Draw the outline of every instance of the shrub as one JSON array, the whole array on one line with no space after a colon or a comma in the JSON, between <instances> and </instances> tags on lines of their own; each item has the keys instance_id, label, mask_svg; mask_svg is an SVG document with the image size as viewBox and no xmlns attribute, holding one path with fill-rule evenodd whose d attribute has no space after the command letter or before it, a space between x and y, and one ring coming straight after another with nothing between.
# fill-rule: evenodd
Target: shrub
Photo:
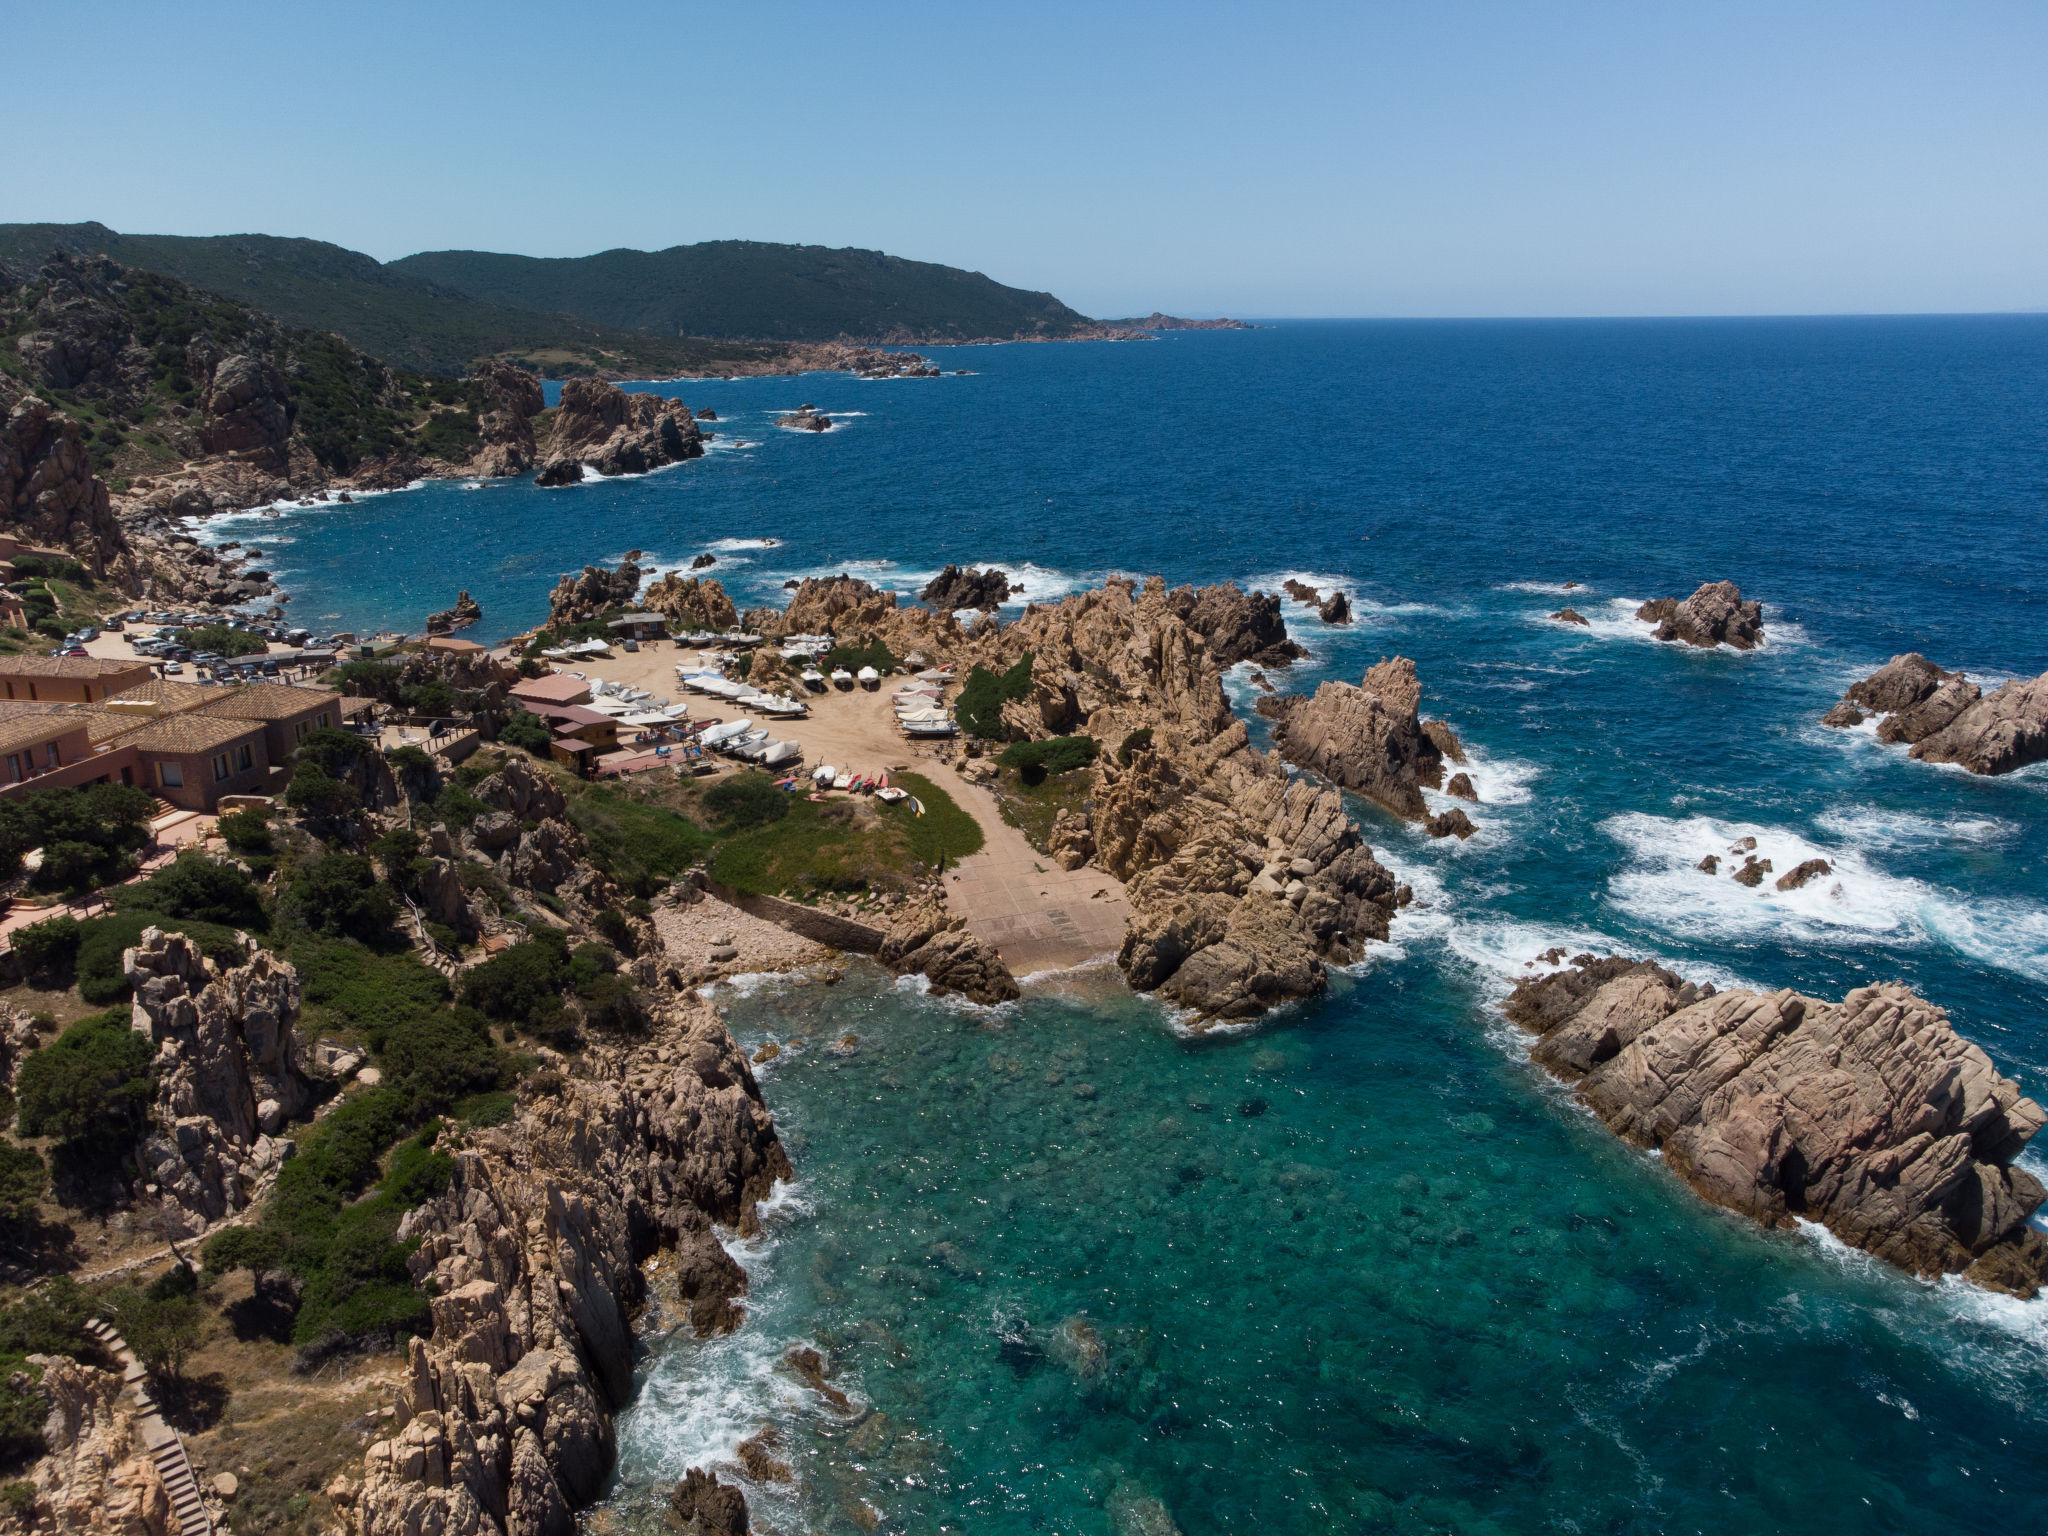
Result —
<instances>
[{"instance_id":1,"label":"shrub","mask_svg":"<svg viewBox=\"0 0 2048 1536\"><path fill-rule=\"evenodd\" d=\"M1013 743L1000 754L998 761L1001 766L1016 770L1026 784L1038 784L1047 777L1060 775L1088 765L1096 758L1098 747L1094 739L1084 734Z\"/></svg>"},{"instance_id":2,"label":"shrub","mask_svg":"<svg viewBox=\"0 0 2048 1536\"><path fill-rule=\"evenodd\" d=\"M379 1052L379 1062L396 1088L405 1095L408 1117L414 1119L440 1112L477 1093L505 1087L507 1064L491 1040L487 1023L474 1008L439 1009L407 1019L402 1028L388 1031Z\"/></svg>"},{"instance_id":3,"label":"shrub","mask_svg":"<svg viewBox=\"0 0 2048 1536\"><path fill-rule=\"evenodd\" d=\"M593 921L593 925L600 935L622 953L629 955L637 952L637 938L635 930L624 914L616 909L607 907L600 910Z\"/></svg>"},{"instance_id":4,"label":"shrub","mask_svg":"<svg viewBox=\"0 0 2048 1536\"><path fill-rule=\"evenodd\" d=\"M386 938L396 913L395 902L368 859L345 853L326 853L299 868L285 892L281 905L292 920L314 931L372 942Z\"/></svg>"},{"instance_id":5,"label":"shrub","mask_svg":"<svg viewBox=\"0 0 2048 1536\"><path fill-rule=\"evenodd\" d=\"M230 850L239 854L266 854L273 851L275 845L272 830L268 820L262 813L253 809L245 809L220 817L218 829Z\"/></svg>"},{"instance_id":6,"label":"shrub","mask_svg":"<svg viewBox=\"0 0 2048 1536\"><path fill-rule=\"evenodd\" d=\"M122 1013L110 1012L79 1021L24 1060L16 1080L19 1123L23 1135L48 1136L65 1143L99 1142L126 1147L140 1128L150 1103L153 1052L147 1039L133 1031Z\"/></svg>"},{"instance_id":7,"label":"shrub","mask_svg":"<svg viewBox=\"0 0 2048 1536\"><path fill-rule=\"evenodd\" d=\"M268 648L262 636L224 624L211 624L178 631L176 637L179 643L197 652L210 652L226 657L260 654Z\"/></svg>"},{"instance_id":8,"label":"shrub","mask_svg":"<svg viewBox=\"0 0 2048 1536\"><path fill-rule=\"evenodd\" d=\"M334 727L321 727L312 731L295 748L293 758L295 764L311 764L331 776L338 777L349 772L370 747L363 738Z\"/></svg>"},{"instance_id":9,"label":"shrub","mask_svg":"<svg viewBox=\"0 0 2048 1536\"><path fill-rule=\"evenodd\" d=\"M1012 667L998 675L978 665L971 669L955 704L955 716L962 728L971 735L984 740L1005 740L1010 733L1001 715L1003 704L1024 698L1029 692L1033 656L1027 651Z\"/></svg>"},{"instance_id":10,"label":"shrub","mask_svg":"<svg viewBox=\"0 0 2048 1536\"><path fill-rule=\"evenodd\" d=\"M881 639L872 639L860 644L841 643L828 651L821 664L827 669L841 668L856 673L862 666L870 666L885 674L897 668L900 662Z\"/></svg>"},{"instance_id":11,"label":"shrub","mask_svg":"<svg viewBox=\"0 0 2048 1536\"><path fill-rule=\"evenodd\" d=\"M132 786L107 784L35 791L0 804L0 877L15 873L28 849L42 847L45 856L33 882L38 888L77 894L126 875L135 853L148 842L148 823L156 802L147 792Z\"/></svg>"},{"instance_id":12,"label":"shrub","mask_svg":"<svg viewBox=\"0 0 2048 1536\"><path fill-rule=\"evenodd\" d=\"M454 1116L464 1124L476 1128L489 1128L508 1123L516 1112L516 1100L510 1092L502 1090L475 1095L455 1106Z\"/></svg>"},{"instance_id":13,"label":"shrub","mask_svg":"<svg viewBox=\"0 0 2048 1536\"><path fill-rule=\"evenodd\" d=\"M1116 756L1119 764L1128 768L1137 753L1149 749L1153 740L1153 727L1145 726L1130 732L1119 746Z\"/></svg>"},{"instance_id":14,"label":"shrub","mask_svg":"<svg viewBox=\"0 0 2048 1536\"><path fill-rule=\"evenodd\" d=\"M325 680L328 685L355 694L389 703L397 701L402 669L399 664L389 660L364 658L341 663L328 674Z\"/></svg>"},{"instance_id":15,"label":"shrub","mask_svg":"<svg viewBox=\"0 0 2048 1536\"><path fill-rule=\"evenodd\" d=\"M260 888L236 865L198 852L186 852L150 879L123 889L116 900L123 909L153 912L176 918L187 918L260 932L269 926Z\"/></svg>"},{"instance_id":16,"label":"shrub","mask_svg":"<svg viewBox=\"0 0 2048 1536\"><path fill-rule=\"evenodd\" d=\"M11 943L29 981L41 983L66 983L75 974L84 925L65 914L16 930Z\"/></svg>"},{"instance_id":17,"label":"shrub","mask_svg":"<svg viewBox=\"0 0 2048 1536\"><path fill-rule=\"evenodd\" d=\"M423 748L412 744L403 744L389 750L386 754L388 762L396 769L405 769L417 772L429 769L433 766L433 759Z\"/></svg>"},{"instance_id":18,"label":"shrub","mask_svg":"<svg viewBox=\"0 0 2048 1536\"><path fill-rule=\"evenodd\" d=\"M348 815L360 806L360 797L353 785L335 777L316 762L302 761L296 765L286 788L285 798L287 805L317 820L333 821Z\"/></svg>"},{"instance_id":19,"label":"shrub","mask_svg":"<svg viewBox=\"0 0 2048 1536\"><path fill-rule=\"evenodd\" d=\"M552 735L544 721L526 710L518 709L513 712L498 732L498 740L504 744L543 757L548 757L552 741Z\"/></svg>"},{"instance_id":20,"label":"shrub","mask_svg":"<svg viewBox=\"0 0 2048 1536\"><path fill-rule=\"evenodd\" d=\"M105 1298L121 1334L150 1374L160 1379L174 1381L181 1377L189 1352L199 1340L205 1313L191 1293L163 1295L150 1290L119 1289ZM180 1265L177 1273L187 1273Z\"/></svg>"},{"instance_id":21,"label":"shrub","mask_svg":"<svg viewBox=\"0 0 2048 1536\"><path fill-rule=\"evenodd\" d=\"M757 771L745 771L714 784L703 796L704 807L730 831L760 826L779 820L788 813L790 797L767 774Z\"/></svg>"},{"instance_id":22,"label":"shrub","mask_svg":"<svg viewBox=\"0 0 2048 1536\"><path fill-rule=\"evenodd\" d=\"M611 786L591 786L577 795L570 803L570 818L588 840L592 862L637 895L649 895L701 858L712 842L709 835L690 820L663 807Z\"/></svg>"},{"instance_id":23,"label":"shrub","mask_svg":"<svg viewBox=\"0 0 2048 1536\"><path fill-rule=\"evenodd\" d=\"M41 1156L34 1150L0 1138L0 1226L19 1227L32 1218L48 1184L47 1169Z\"/></svg>"},{"instance_id":24,"label":"shrub","mask_svg":"<svg viewBox=\"0 0 2048 1536\"><path fill-rule=\"evenodd\" d=\"M554 930L540 929L535 936L470 969L463 977L460 1001L493 1019L532 1026L548 1023L561 1012L561 993L572 979L566 942Z\"/></svg>"}]
</instances>

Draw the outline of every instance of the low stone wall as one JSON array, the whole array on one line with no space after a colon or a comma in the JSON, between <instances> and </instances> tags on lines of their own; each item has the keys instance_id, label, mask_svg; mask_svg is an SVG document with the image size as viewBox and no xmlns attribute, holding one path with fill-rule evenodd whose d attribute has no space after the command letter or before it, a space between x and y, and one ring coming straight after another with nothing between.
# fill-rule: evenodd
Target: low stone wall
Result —
<instances>
[{"instance_id":1,"label":"low stone wall","mask_svg":"<svg viewBox=\"0 0 2048 1536\"><path fill-rule=\"evenodd\" d=\"M880 951L886 935L877 928L775 897L739 891L696 871L690 878L694 886L749 915L773 923L810 940L839 950L872 955Z\"/></svg>"}]
</instances>

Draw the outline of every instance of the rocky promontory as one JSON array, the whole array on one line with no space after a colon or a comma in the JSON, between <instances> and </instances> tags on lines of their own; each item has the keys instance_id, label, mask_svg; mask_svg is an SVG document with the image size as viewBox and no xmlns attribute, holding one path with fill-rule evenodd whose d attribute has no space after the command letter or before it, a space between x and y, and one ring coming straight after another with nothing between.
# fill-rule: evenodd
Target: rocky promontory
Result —
<instances>
[{"instance_id":1,"label":"rocky promontory","mask_svg":"<svg viewBox=\"0 0 2048 1536\"><path fill-rule=\"evenodd\" d=\"M2028 1224L2045 1190L2013 1162L2048 1117L1976 1047L1957 1035L1944 1012L1896 983L1870 984L1832 1003L1790 992L1727 991L1689 982L1650 962L1579 956L1567 970L1521 982L1505 1005L1508 1018L1538 1037L1533 1051L1617 1136L1662 1153L1664 1162L1702 1196L1771 1227L1816 1220L1844 1241L1917 1275L1956 1273L1989 1288L2031 1297L2048 1274L2048 1240Z\"/></svg>"},{"instance_id":2,"label":"rocky promontory","mask_svg":"<svg viewBox=\"0 0 2048 1536\"><path fill-rule=\"evenodd\" d=\"M965 610L991 610L999 607L1011 594L1012 589L1006 574L996 567L981 568L965 567L950 563L920 591L920 601L934 608L948 611Z\"/></svg>"},{"instance_id":3,"label":"rocky promontory","mask_svg":"<svg viewBox=\"0 0 2048 1536\"><path fill-rule=\"evenodd\" d=\"M607 381L580 378L564 384L560 404L537 419L536 452L541 467L535 482L548 487L581 482L585 466L603 476L638 474L703 455L704 434L691 410L681 400L645 393L627 393Z\"/></svg>"},{"instance_id":4,"label":"rocky promontory","mask_svg":"<svg viewBox=\"0 0 2048 1536\"><path fill-rule=\"evenodd\" d=\"M446 1192L406 1217L400 1238L418 1245L410 1261L413 1276L434 1296L432 1336L410 1342L394 1421L366 1454L360 1487L348 1500L354 1536L570 1531L575 1511L600 1493L613 1456L612 1418L634 1389L631 1314L645 1290L640 1262L659 1249L677 1249L683 1276L701 1278L719 1296L683 1298L719 1332L736 1324L744 1274L722 1256L712 1225L753 1231L756 1205L791 1170L745 1059L708 1005L688 996L676 999L650 1039L629 1050L600 1047L504 1127L444 1137L454 1167Z\"/></svg>"},{"instance_id":5,"label":"rocky promontory","mask_svg":"<svg viewBox=\"0 0 2048 1536\"><path fill-rule=\"evenodd\" d=\"M639 600L646 610L664 615L675 628L685 631L723 631L734 627L740 622L736 607L720 582L715 579L681 575L680 571L670 571L650 585Z\"/></svg>"},{"instance_id":6,"label":"rocky promontory","mask_svg":"<svg viewBox=\"0 0 2048 1536\"><path fill-rule=\"evenodd\" d=\"M482 619L482 610L467 589L462 589L452 607L429 615L426 621L426 634L431 635L445 635L474 624Z\"/></svg>"},{"instance_id":7,"label":"rocky promontory","mask_svg":"<svg viewBox=\"0 0 2048 1536\"><path fill-rule=\"evenodd\" d=\"M605 613L632 603L638 591L643 571L637 563L640 551L630 551L618 567L586 566L581 573L562 575L550 592L548 627L555 628L593 620Z\"/></svg>"},{"instance_id":8,"label":"rocky promontory","mask_svg":"<svg viewBox=\"0 0 2048 1536\"><path fill-rule=\"evenodd\" d=\"M1284 758L1343 787L1363 794L1394 814L1410 820L1426 820L1430 815L1421 790L1443 787L1445 761L1462 762L1465 754L1447 725L1419 718L1421 684L1412 660L1394 656L1369 669L1358 685L1327 681L1311 696L1275 694L1260 699L1257 712L1273 720L1274 743ZM1470 824L1446 820L1445 829L1469 836Z\"/></svg>"},{"instance_id":9,"label":"rocky promontory","mask_svg":"<svg viewBox=\"0 0 2048 1536\"><path fill-rule=\"evenodd\" d=\"M1916 652L1897 656L1848 689L1843 699L1822 718L1825 725L1842 728L1853 727L1876 715L1879 740L1908 746L1912 757L1925 761L1956 764L1982 776L2006 773L2048 759L2048 675L2005 683L1988 696L1962 673L1945 670Z\"/></svg>"},{"instance_id":10,"label":"rocky promontory","mask_svg":"<svg viewBox=\"0 0 2048 1536\"><path fill-rule=\"evenodd\" d=\"M1735 583L1723 581L1702 584L1687 599L1659 598L1643 603L1637 610L1636 619L1656 625L1655 639L1709 649L1724 644L1738 650L1751 650L1761 645L1765 639L1761 602L1744 599Z\"/></svg>"}]
</instances>

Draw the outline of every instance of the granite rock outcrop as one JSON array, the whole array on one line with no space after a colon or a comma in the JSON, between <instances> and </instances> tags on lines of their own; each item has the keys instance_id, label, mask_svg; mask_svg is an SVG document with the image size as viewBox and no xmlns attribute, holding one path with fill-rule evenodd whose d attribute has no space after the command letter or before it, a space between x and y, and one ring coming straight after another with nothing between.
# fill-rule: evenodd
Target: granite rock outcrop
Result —
<instances>
[{"instance_id":1,"label":"granite rock outcrop","mask_svg":"<svg viewBox=\"0 0 2048 1536\"><path fill-rule=\"evenodd\" d=\"M462 589L452 607L429 615L426 621L426 634L431 635L447 635L480 621L483 615L481 607L473 598L467 589Z\"/></svg>"},{"instance_id":2,"label":"granite rock outcrop","mask_svg":"<svg viewBox=\"0 0 2048 1536\"><path fill-rule=\"evenodd\" d=\"M1822 718L1825 725L1851 728L1877 716L1876 734L1881 742L1907 745L1915 759L1956 765L1981 775L1997 775L2048 759L2048 675L2009 682L1987 695L1963 673L1945 670L1916 652L1897 655L1871 675L1851 685L1840 702Z\"/></svg>"},{"instance_id":3,"label":"granite rock outcrop","mask_svg":"<svg viewBox=\"0 0 2048 1536\"><path fill-rule=\"evenodd\" d=\"M940 610L990 610L998 608L1011 594L1011 586L1006 574L998 568L966 568L950 563L920 591L920 601Z\"/></svg>"},{"instance_id":4,"label":"granite rock outcrop","mask_svg":"<svg viewBox=\"0 0 2048 1536\"><path fill-rule=\"evenodd\" d=\"M1509 1019L1536 1036L1534 1059L1573 1085L1578 1096L1618 1137L1662 1153L1664 1163L1704 1197L1770 1227L1817 1221L1844 1241L1917 1275L1957 1273L1982 1286L2029 1297L2048 1275L2048 1239L2028 1225L2045 1192L2014 1160L2048 1118L1981 1050L1957 1035L1944 1012L1896 983L1869 984L1832 1003L1789 991L1713 990L1648 962L1578 956L1567 969L1521 982L1505 1005Z\"/></svg>"},{"instance_id":5,"label":"granite rock outcrop","mask_svg":"<svg viewBox=\"0 0 2048 1536\"><path fill-rule=\"evenodd\" d=\"M1737 585L1726 580L1702 584L1687 599L1657 598L1638 607L1636 619L1656 625L1655 639L1705 648L1726 645L1738 650L1752 650L1765 641L1762 603L1744 599Z\"/></svg>"},{"instance_id":6,"label":"granite rock outcrop","mask_svg":"<svg viewBox=\"0 0 2048 1536\"><path fill-rule=\"evenodd\" d=\"M1308 654L1305 649L1288 637L1279 597L1261 592L1248 592L1234 582L1204 587L1180 587L1169 590L1168 602L1174 614L1205 640L1219 669L1247 660L1261 666L1286 665Z\"/></svg>"},{"instance_id":7,"label":"granite rock outcrop","mask_svg":"<svg viewBox=\"0 0 2048 1536\"><path fill-rule=\"evenodd\" d=\"M632 604L636 599L643 572L637 561L640 551L631 551L617 567L588 565L579 573L562 575L550 593L548 625L552 628L596 620L606 613Z\"/></svg>"},{"instance_id":8,"label":"granite rock outcrop","mask_svg":"<svg viewBox=\"0 0 2048 1536\"><path fill-rule=\"evenodd\" d=\"M540 467L538 484L554 486L578 483L586 467L603 476L645 473L669 464L700 457L704 451L704 434L692 412L681 400L645 393L627 393L608 381L575 378L564 385L559 405L535 419L535 451Z\"/></svg>"},{"instance_id":9,"label":"granite rock outcrop","mask_svg":"<svg viewBox=\"0 0 2048 1536\"><path fill-rule=\"evenodd\" d=\"M723 631L739 625L739 613L720 582L715 579L687 576L678 571L670 571L650 585L640 600L646 611L660 613L677 629L684 631Z\"/></svg>"},{"instance_id":10,"label":"granite rock outcrop","mask_svg":"<svg viewBox=\"0 0 2048 1536\"><path fill-rule=\"evenodd\" d=\"M940 898L912 902L893 917L877 960L897 975L923 974L934 992L958 994L973 1002L988 1005L1014 1000L1021 995L1015 978L992 947L968 931L963 919L948 914Z\"/></svg>"},{"instance_id":11,"label":"granite rock outcrop","mask_svg":"<svg viewBox=\"0 0 2048 1536\"><path fill-rule=\"evenodd\" d=\"M1403 656L1380 661L1366 672L1359 685L1327 681L1311 696L1273 694L1258 701L1258 713L1272 719L1275 745L1286 760L1369 798L1394 814L1410 820L1426 820L1429 814L1422 790L1443 786L1445 760L1460 761L1463 755L1454 735L1440 722L1420 719L1421 684L1413 662Z\"/></svg>"}]
</instances>

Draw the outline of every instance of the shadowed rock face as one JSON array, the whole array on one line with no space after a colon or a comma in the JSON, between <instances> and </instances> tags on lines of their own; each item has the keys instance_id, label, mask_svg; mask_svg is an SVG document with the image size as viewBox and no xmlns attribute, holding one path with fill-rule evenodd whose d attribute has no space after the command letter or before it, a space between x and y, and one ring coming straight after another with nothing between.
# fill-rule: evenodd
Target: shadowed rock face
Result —
<instances>
[{"instance_id":1,"label":"shadowed rock face","mask_svg":"<svg viewBox=\"0 0 2048 1536\"><path fill-rule=\"evenodd\" d=\"M1923 761L1955 764L1982 775L2001 774L2048 759L2048 675L2007 683L1987 696L1962 673L1945 670L1916 652L1897 656L1847 690L1843 699L1823 717L1823 724L1850 728L1878 715L1877 736L1886 743L1908 745L1912 756Z\"/></svg>"},{"instance_id":2,"label":"shadowed rock face","mask_svg":"<svg viewBox=\"0 0 2048 1536\"><path fill-rule=\"evenodd\" d=\"M1374 665L1358 685L1324 682L1313 696L1275 695L1258 701L1258 712L1274 720L1274 744L1286 760L1364 795L1404 819L1423 820L1429 816L1421 788L1442 786L1445 758L1462 762L1463 754L1447 725L1419 718L1421 686L1413 661L1397 656Z\"/></svg>"},{"instance_id":3,"label":"shadowed rock face","mask_svg":"<svg viewBox=\"0 0 2048 1536\"><path fill-rule=\"evenodd\" d=\"M651 585L640 600L648 611L661 613L680 630L726 630L738 625L740 615L720 582L715 579L683 576L680 572L671 571Z\"/></svg>"},{"instance_id":4,"label":"shadowed rock face","mask_svg":"<svg viewBox=\"0 0 2048 1536\"><path fill-rule=\"evenodd\" d=\"M1247 592L1233 582L1213 586L1173 588L1167 595L1169 606L1180 619L1205 639L1218 667L1228 667L1244 660L1263 665L1285 665L1306 655L1307 651L1288 637L1278 597L1261 592Z\"/></svg>"},{"instance_id":5,"label":"shadowed rock face","mask_svg":"<svg viewBox=\"0 0 2048 1536\"><path fill-rule=\"evenodd\" d=\"M1635 617L1657 625L1655 639L1706 648L1724 644L1739 650L1752 650L1764 642L1764 629L1761 602L1744 600L1734 582L1722 581L1700 585L1687 599L1659 598L1642 604Z\"/></svg>"},{"instance_id":6,"label":"shadowed rock face","mask_svg":"<svg viewBox=\"0 0 2048 1536\"><path fill-rule=\"evenodd\" d=\"M999 607L1011 594L1012 588L1005 573L995 568L965 568L950 563L920 592L920 600L932 607L949 611L967 609L987 610Z\"/></svg>"},{"instance_id":7,"label":"shadowed rock face","mask_svg":"<svg viewBox=\"0 0 2048 1536\"><path fill-rule=\"evenodd\" d=\"M94 474L80 424L29 394L9 405L0 392L0 519L29 541L71 551L96 574L106 574L124 561L129 547L113 512L108 487Z\"/></svg>"},{"instance_id":8,"label":"shadowed rock face","mask_svg":"<svg viewBox=\"0 0 2048 1536\"><path fill-rule=\"evenodd\" d=\"M994 949L967 931L964 920L949 916L941 900L914 903L896 916L877 959L898 975L923 974L936 992L959 994L974 1002L989 1005L1016 999L1021 994L1014 977Z\"/></svg>"},{"instance_id":9,"label":"shadowed rock face","mask_svg":"<svg viewBox=\"0 0 2048 1536\"><path fill-rule=\"evenodd\" d=\"M1580 956L1569 969L1520 983L1505 1006L1509 1019L1538 1036L1533 1057L1566 1081L1613 1132L1636 1145L1660 1149L1667 1165L1705 1198L1773 1226L1811 1218L1851 1244L1918 1275L1957 1273L1982 1286L2031 1297L2048 1274L2048 1241L2027 1225L2045 1195L2039 1182L2011 1164L2048 1117L1976 1047L1955 1034L1944 1012L1895 983L1862 987L1835 1004L1789 992L1715 991L1649 963Z\"/></svg>"},{"instance_id":10,"label":"shadowed rock face","mask_svg":"<svg viewBox=\"0 0 2048 1536\"><path fill-rule=\"evenodd\" d=\"M549 626L562 626L595 619L606 612L633 603L642 573L634 558L639 552L635 550L616 568L588 566L579 574L562 576L550 593Z\"/></svg>"}]
</instances>

